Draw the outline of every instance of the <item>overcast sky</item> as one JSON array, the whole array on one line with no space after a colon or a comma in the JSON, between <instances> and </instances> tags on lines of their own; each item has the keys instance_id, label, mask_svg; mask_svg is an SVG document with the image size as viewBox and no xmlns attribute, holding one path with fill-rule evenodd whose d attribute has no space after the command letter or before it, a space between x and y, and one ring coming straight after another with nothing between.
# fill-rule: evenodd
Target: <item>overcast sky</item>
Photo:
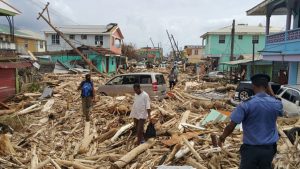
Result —
<instances>
[{"instance_id":1,"label":"overcast sky","mask_svg":"<svg viewBox=\"0 0 300 169\"><path fill-rule=\"evenodd\" d=\"M156 46L159 41L163 45L165 52L171 49L166 33L166 28L175 37L181 48L185 45L201 45L201 41L200 36L206 32L230 25L233 19L238 23L243 23L251 25L257 25L261 23L265 26L265 17L250 16L246 16L246 11L262 1L263 0L48 0L50 4L51 17L54 25L78 24L105 25L111 22L118 23L124 35L126 43L134 43L137 47L152 46L150 40L151 36ZM19 27L36 30L41 32L48 25L42 20L36 20L39 11L41 11L47 0L7 0L23 13L19 16L15 16L15 24ZM271 20L271 26L284 27L284 17L273 17Z\"/></svg>"}]
</instances>

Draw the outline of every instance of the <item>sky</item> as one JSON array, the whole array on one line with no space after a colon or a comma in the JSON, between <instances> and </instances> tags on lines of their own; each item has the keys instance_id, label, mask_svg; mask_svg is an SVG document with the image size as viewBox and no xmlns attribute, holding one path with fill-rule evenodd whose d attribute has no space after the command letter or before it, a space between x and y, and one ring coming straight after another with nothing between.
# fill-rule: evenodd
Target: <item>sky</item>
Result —
<instances>
[{"instance_id":1,"label":"sky","mask_svg":"<svg viewBox=\"0 0 300 169\"><path fill-rule=\"evenodd\" d=\"M237 24L242 24L257 25L261 24L265 25L265 16L246 16L246 11L263 1L261 0L48 0L50 2L50 12L52 23L55 25L82 24L87 25L105 25L109 23L118 23L125 38L124 43L131 43L138 47L153 46L150 40L150 36L156 45L161 42L165 52L170 51L171 47L166 33L166 29L174 36L180 47L182 49L184 45L201 45L202 43L200 36L205 33L211 31L227 26L231 25L233 19L235 19ZM47 26L46 21L36 19L39 13L46 4L47 0L6 0L11 4L21 11L21 15L15 17L15 26L22 28L31 29L41 33ZM271 26L284 27L285 19L283 16L277 17L272 17L271 22ZM2 19L1 23L5 23Z\"/></svg>"}]
</instances>

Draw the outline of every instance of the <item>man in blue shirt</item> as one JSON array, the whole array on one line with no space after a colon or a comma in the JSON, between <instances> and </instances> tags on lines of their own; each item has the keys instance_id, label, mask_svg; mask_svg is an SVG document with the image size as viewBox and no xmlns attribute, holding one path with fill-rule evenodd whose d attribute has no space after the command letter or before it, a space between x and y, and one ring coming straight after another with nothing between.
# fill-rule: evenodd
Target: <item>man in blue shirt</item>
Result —
<instances>
[{"instance_id":1,"label":"man in blue shirt","mask_svg":"<svg viewBox=\"0 0 300 169\"><path fill-rule=\"evenodd\" d=\"M226 126L223 133L219 138L219 146L222 146L227 136L229 136L233 131L237 124L242 123L243 131L243 143L240 149L241 158L240 169L272 169L272 162L273 158L277 151L277 147L276 142L278 141L279 137L277 129L276 124L277 117L283 115L283 106L280 100L276 99L269 84L270 78L268 75L258 74L251 77L253 88L255 95L246 101L240 104L232 113L230 117L231 121L229 125Z\"/></svg>"},{"instance_id":2,"label":"man in blue shirt","mask_svg":"<svg viewBox=\"0 0 300 169\"><path fill-rule=\"evenodd\" d=\"M90 109L92 105L92 101L96 100L95 99L95 96L94 85L91 79L91 75L89 74L88 73L85 77L85 80L81 82L80 87L79 85L78 90L81 90L82 106L83 115L85 116L85 121L88 122L90 121Z\"/></svg>"}]
</instances>

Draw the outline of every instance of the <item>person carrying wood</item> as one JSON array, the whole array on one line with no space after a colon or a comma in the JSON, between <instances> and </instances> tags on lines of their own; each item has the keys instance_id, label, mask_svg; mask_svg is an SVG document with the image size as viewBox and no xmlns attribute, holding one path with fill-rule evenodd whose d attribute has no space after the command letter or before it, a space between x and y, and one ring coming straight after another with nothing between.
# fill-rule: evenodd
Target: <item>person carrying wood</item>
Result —
<instances>
[{"instance_id":1,"label":"person carrying wood","mask_svg":"<svg viewBox=\"0 0 300 169\"><path fill-rule=\"evenodd\" d=\"M230 117L231 121L229 125L226 126L222 135L219 137L218 144L221 148L227 136L228 136L232 133L236 126L238 124L242 123L243 131L243 143L240 149L241 158L240 165L240 169L272 169L272 162L273 158L277 151L277 142L279 138L278 131L276 125L276 121L278 116L283 116L283 106L280 100L276 99L269 84L270 78L268 75L258 74L251 77L252 84L255 95L246 101L240 104L232 113Z\"/></svg>"},{"instance_id":2,"label":"person carrying wood","mask_svg":"<svg viewBox=\"0 0 300 169\"><path fill-rule=\"evenodd\" d=\"M89 74L88 73L85 77L85 80L81 82L80 87L79 85L78 90L81 90L82 106L83 116L84 114L85 119L87 122L90 121L90 109L95 98L94 85L91 79L91 75Z\"/></svg>"},{"instance_id":3,"label":"person carrying wood","mask_svg":"<svg viewBox=\"0 0 300 169\"><path fill-rule=\"evenodd\" d=\"M144 91L141 90L140 84L134 84L133 87L135 94L134 101L130 115L130 117L134 119L135 128L137 135L137 140L136 144L138 145L143 143L145 142L144 137L144 126L146 119L150 118L149 119L151 122L151 116L150 111L151 113L150 104L151 104L149 95Z\"/></svg>"}]
</instances>

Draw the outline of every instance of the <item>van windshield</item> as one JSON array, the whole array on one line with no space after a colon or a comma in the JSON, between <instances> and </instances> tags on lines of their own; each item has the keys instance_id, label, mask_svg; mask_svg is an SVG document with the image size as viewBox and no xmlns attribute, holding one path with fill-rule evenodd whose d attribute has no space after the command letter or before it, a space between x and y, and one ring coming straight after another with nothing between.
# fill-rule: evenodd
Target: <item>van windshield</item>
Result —
<instances>
[{"instance_id":1,"label":"van windshield","mask_svg":"<svg viewBox=\"0 0 300 169\"><path fill-rule=\"evenodd\" d=\"M164 76L162 75L155 75L156 81L157 79L157 84L160 85L166 84L165 81Z\"/></svg>"}]
</instances>

